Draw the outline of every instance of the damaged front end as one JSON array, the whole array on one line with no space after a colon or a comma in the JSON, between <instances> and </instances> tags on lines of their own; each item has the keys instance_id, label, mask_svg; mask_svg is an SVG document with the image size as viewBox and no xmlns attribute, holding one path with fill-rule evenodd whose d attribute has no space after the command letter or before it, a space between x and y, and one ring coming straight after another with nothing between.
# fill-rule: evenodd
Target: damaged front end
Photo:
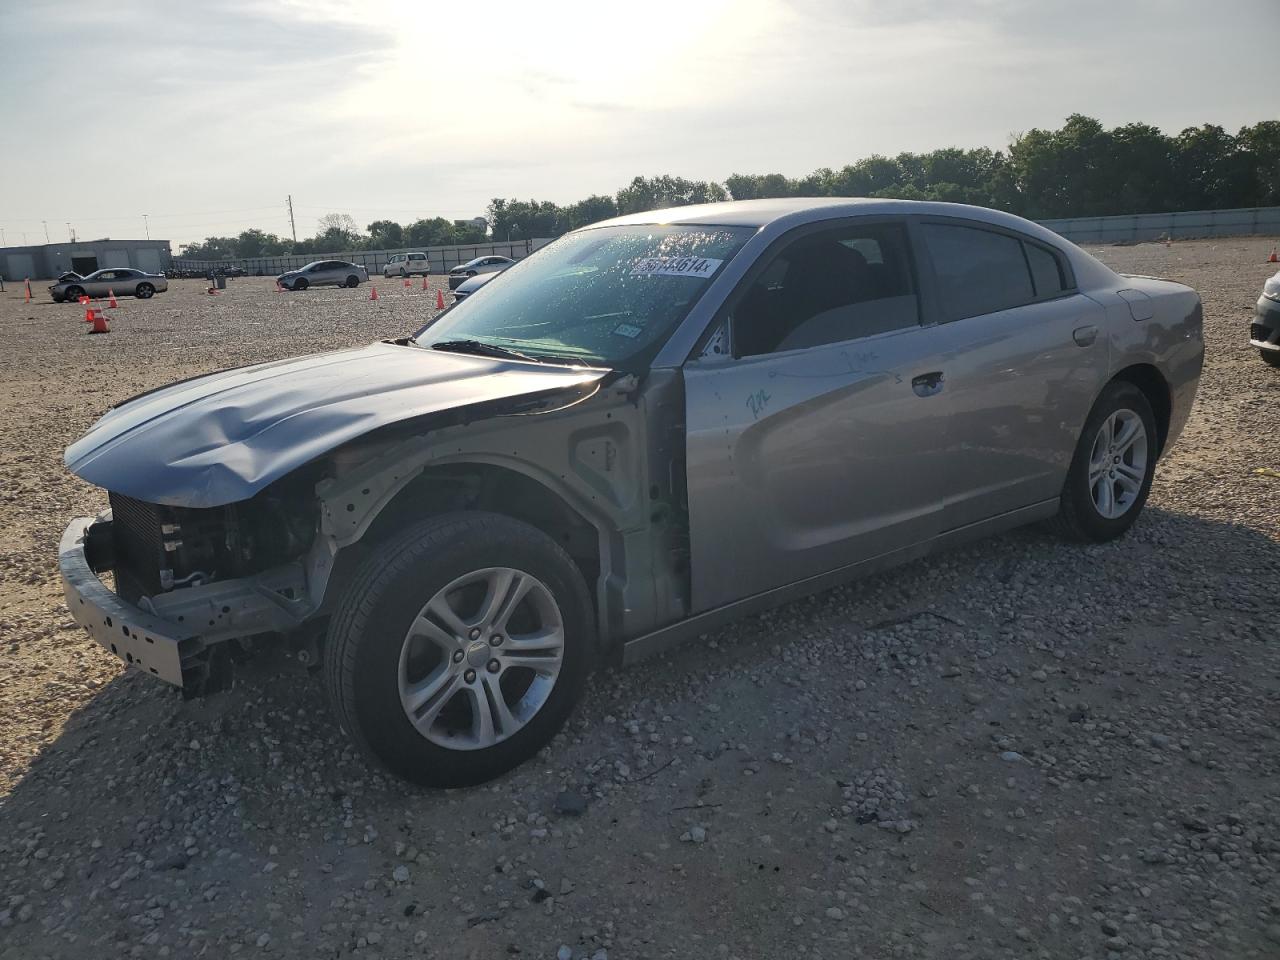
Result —
<instances>
[{"instance_id":1,"label":"damaged front end","mask_svg":"<svg viewBox=\"0 0 1280 960\"><path fill-rule=\"evenodd\" d=\"M524 414L552 411L590 396L608 371L521 363L435 352L398 344L383 344L212 374L142 395L110 412L67 452L67 465L78 475L108 491L111 510L96 518L78 518L68 526L60 544L59 561L69 611L94 639L125 662L198 696L226 686L234 657L267 637L286 635L304 663L317 657L327 591L339 550L359 539L378 507L375 490L396 488L434 457L434 436ZM383 476L362 480L354 491L341 482L381 455ZM405 463L407 442L420 457Z\"/></svg>"},{"instance_id":2,"label":"damaged front end","mask_svg":"<svg viewBox=\"0 0 1280 960\"><path fill-rule=\"evenodd\" d=\"M116 492L109 493L111 510L97 517L73 520L62 539L59 560L69 609L95 640L125 661L194 695L212 692L229 684L231 661L264 634L289 633L299 629L316 610L308 595L304 561L315 541L317 505L303 478L291 478L244 502L211 508L187 508L148 503ZM114 593L98 576L109 572L114 582Z\"/></svg>"}]
</instances>

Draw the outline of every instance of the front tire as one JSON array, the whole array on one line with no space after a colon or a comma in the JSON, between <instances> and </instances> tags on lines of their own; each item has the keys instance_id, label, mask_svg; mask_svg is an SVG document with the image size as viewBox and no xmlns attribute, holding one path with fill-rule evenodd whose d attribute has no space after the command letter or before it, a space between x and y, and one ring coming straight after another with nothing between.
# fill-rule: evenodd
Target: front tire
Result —
<instances>
[{"instance_id":1,"label":"front tire","mask_svg":"<svg viewBox=\"0 0 1280 960\"><path fill-rule=\"evenodd\" d=\"M83 288L76 286L71 286L65 290L63 297L66 302L73 302L79 300L80 297L84 296L84 292Z\"/></svg>"},{"instance_id":2,"label":"front tire","mask_svg":"<svg viewBox=\"0 0 1280 960\"><path fill-rule=\"evenodd\" d=\"M295 292L304 291L308 288L309 282L304 278L297 278L290 289Z\"/></svg>"},{"instance_id":3,"label":"front tire","mask_svg":"<svg viewBox=\"0 0 1280 960\"><path fill-rule=\"evenodd\" d=\"M1133 525L1144 506L1149 492L1159 451L1159 437L1150 403L1140 389L1126 381L1114 381L1104 388L1084 425L1061 496L1059 513L1053 523L1061 534L1073 540L1100 543L1120 537Z\"/></svg>"},{"instance_id":4,"label":"front tire","mask_svg":"<svg viewBox=\"0 0 1280 960\"><path fill-rule=\"evenodd\" d=\"M594 621L586 587L576 565L554 540L535 528L503 516L470 512L447 514L421 522L375 550L351 582L330 625L325 652L326 686L339 723L365 754L406 780L434 787L467 787L493 779L529 759L557 733L579 698L588 672Z\"/></svg>"},{"instance_id":5,"label":"front tire","mask_svg":"<svg viewBox=\"0 0 1280 960\"><path fill-rule=\"evenodd\" d=\"M1263 361L1270 366L1280 368L1280 351L1274 350L1270 350L1259 348L1259 352Z\"/></svg>"}]
</instances>

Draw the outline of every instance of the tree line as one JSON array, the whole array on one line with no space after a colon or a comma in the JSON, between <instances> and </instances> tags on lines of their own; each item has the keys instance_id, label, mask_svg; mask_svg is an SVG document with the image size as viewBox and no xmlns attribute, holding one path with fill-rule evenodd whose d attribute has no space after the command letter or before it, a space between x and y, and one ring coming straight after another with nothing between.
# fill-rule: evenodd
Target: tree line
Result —
<instances>
[{"instance_id":1,"label":"tree line","mask_svg":"<svg viewBox=\"0 0 1280 960\"><path fill-rule=\"evenodd\" d=\"M487 208L488 237L498 241L551 237L609 217L672 206L723 200L805 196L856 196L948 201L993 207L1037 219L1280 205L1280 120L1261 121L1234 134L1215 124L1190 127L1171 137L1150 124L1132 123L1107 129L1096 119L1073 113L1058 130L1033 129L1014 137L1006 150L944 148L925 153L902 152L893 157L873 155L836 170L824 167L797 179L779 173L730 175L723 183L670 176L638 177L612 195L597 194L564 206L547 201L494 198ZM212 259L478 243L487 240L485 228L436 218L403 226L391 220L374 221L362 232L348 214L330 214L321 219L316 237L294 243L256 229L184 246L183 256Z\"/></svg>"}]
</instances>

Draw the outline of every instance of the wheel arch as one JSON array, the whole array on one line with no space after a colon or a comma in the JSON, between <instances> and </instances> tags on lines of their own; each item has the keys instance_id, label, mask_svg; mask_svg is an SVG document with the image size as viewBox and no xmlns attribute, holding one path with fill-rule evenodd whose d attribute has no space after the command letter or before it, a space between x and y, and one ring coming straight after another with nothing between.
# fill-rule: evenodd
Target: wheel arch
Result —
<instances>
[{"instance_id":1,"label":"wheel arch","mask_svg":"<svg viewBox=\"0 0 1280 960\"><path fill-rule=\"evenodd\" d=\"M570 556L587 586L601 646L606 643L605 619L601 615L601 572L605 565L611 530L603 518L591 516L539 478L508 466L479 459L430 464L404 483L378 510L358 540L339 550L326 591L325 607L334 601L366 556L418 520L450 512L479 511L502 515L527 524L549 536Z\"/></svg>"},{"instance_id":2,"label":"wheel arch","mask_svg":"<svg viewBox=\"0 0 1280 960\"><path fill-rule=\"evenodd\" d=\"M1172 415L1172 395L1170 384L1157 367L1148 363L1136 363L1119 370L1109 382L1127 382L1138 388L1144 394L1151 406L1157 429L1158 450L1157 457L1162 455L1167 445Z\"/></svg>"}]
</instances>

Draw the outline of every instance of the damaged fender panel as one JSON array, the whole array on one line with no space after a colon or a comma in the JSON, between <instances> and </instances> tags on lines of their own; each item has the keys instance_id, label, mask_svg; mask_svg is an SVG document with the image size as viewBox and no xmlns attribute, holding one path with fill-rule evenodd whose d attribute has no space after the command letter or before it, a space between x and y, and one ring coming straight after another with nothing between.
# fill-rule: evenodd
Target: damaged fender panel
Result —
<instances>
[{"instance_id":1,"label":"damaged fender panel","mask_svg":"<svg viewBox=\"0 0 1280 960\"><path fill-rule=\"evenodd\" d=\"M433 414L498 401L514 401L565 392L570 396L589 394L609 371L495 359L377 342L366 347L304 357L211 374L145 394L109 412L66 452L65 463L74 473L95 485L148 502L195 508L213 507L246 500L275 480L339 446L379 428Z\"/></svg>"}]
</instances>

